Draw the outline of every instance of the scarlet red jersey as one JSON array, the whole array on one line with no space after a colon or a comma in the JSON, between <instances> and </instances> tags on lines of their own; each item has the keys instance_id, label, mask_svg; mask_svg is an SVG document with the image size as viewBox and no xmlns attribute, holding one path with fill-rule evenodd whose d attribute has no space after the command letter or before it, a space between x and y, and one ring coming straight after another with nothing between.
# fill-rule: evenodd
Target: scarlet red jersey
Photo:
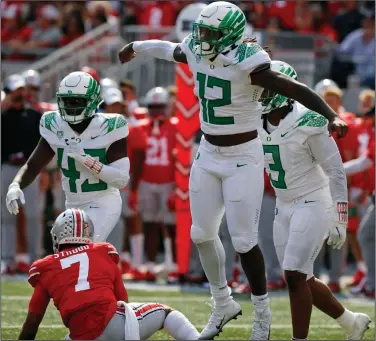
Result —
<instances>
[{"instance_id":1,"label":"scarlet red jersey","mask_svg":"<svg viewBox=\"0 0 376 341\"><path fill-rule=\"evenodd\" d=\"M29 272L29 283L35 288L34 293L29 305L29 312L42 313L46 308L51 297L60 313L65 326L69 328L71 339L86 340L93 340L100 335L116 311L118 300L127 300L127 296L118 266L119 256L115 248L110 243L94 243L63 251L46 257L33 263ZM48 299L46 303L44 298Z\"/></svg>"},{"instance_id":2,"label":"scarlet red jersey","mask_svg":"<svg viewBox=\"0 0 376 341\"><path fill-rule=\"evenodd\" d=\"M153 120L145 127L148 138L148 145L142 179L147 182L161 184L175 182L175 163L174 150L176 147L176 138L178 119L174 117L163 122L159 122L158 129Z\"/></svg>"},{"instance_id":3,"label":"scarlet red jersey","mask_svg":"<svg viewBox=\"0 0 376 341\"><path fill-rule=\"evenodd\" d=\"M148 138L147 134L145 130L145 124L141 124L131 126L130 124L129 127L129 134L127 138L127 154L130 161L130 173L132 173L133 155L136 150L139 150L146 151L148 146Z\"/></svg>"}]
</instances>

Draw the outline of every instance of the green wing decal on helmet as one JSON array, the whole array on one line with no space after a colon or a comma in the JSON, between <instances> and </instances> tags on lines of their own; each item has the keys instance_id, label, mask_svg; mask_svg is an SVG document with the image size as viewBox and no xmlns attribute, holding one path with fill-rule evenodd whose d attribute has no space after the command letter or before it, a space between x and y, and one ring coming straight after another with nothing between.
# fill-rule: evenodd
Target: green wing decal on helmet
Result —
<instances>
[{"instance_id":1,"label":"green wing decal on helmet","mask_svg":"<svg viewBox=\"0 0 376 341\"><path fill-rule=\"evenodd\" d=\"M292 101L290 99L273 91L266 89L262 93L259 101L263 107L263 113L268 113L276 109L289 105ZM271 61L271 69L272 71L281 73L297 81L297 74L293 67L288 64L284 62L278 61Z\"/></svg>"}]
</instances>

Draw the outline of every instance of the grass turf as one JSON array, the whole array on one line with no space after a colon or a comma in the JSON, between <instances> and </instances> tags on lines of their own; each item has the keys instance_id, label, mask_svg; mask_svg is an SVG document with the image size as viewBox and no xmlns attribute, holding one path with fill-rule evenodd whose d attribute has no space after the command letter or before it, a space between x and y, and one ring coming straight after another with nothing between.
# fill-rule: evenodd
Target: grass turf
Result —
<instances>
[{"instance_id":1,"label":"grass turf","mask_svg":"<svg viewBox=\"0 0 376 341\"><path fill-rule=\"evenodd\" d=\"M17 339L22 325L26 316L28 304L32 289L27 282L3 281L1 293L1 340ZM210 307L204 302L208 301L208 295L174 292L160 292L133 290L128 290L131 302L158 302L163 303L183 312L200 331L210 316ZM273 322L271 334L271 340L291 340L291 332L290 314L288 296L281 296L271 297L271 306L273 314ZM252 304L246 296L237 298L243 309L243 316L227 324L221 334L215 339L230 340L250 339L252 320ZM314 340L343 340L345 336L337 323L316 309L313 309L309 339ZM62 340L67 333L67 329L62 324L59 313L51 303L36 337L40 340ZM367 313L374 322L374 305L360 300L344 300L345 305L349 310ZM151 338L155 340L163 340L172 339L163 331L159 331ZM366 332L365 339L374 341L374 326L372 322L370 330Z\"/></svg>"}]
</instances>

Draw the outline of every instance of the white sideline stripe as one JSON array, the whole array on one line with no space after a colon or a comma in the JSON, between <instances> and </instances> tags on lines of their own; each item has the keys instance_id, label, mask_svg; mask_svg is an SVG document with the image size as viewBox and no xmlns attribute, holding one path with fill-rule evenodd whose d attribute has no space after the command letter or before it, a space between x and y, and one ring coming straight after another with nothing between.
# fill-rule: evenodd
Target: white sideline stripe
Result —
<instances>
[{"instance_id":1,"label":"white sideline stripe","mask_svg":"<svg viewBox=\"0 0 376 341\"><path fill-rule=\"evenodd\" d=\"M249 330L251 329L251 325L247 324L237 324L233 325L228 325L223 329L245 329ZM318 328L325 329L338 329L341 327L338 325L324 325L320 324L322 325L310 325L310 329L315 328L320 329ZM53 325L40 325L39 328L48 329L64 329L66 330L67 328L61 325L55 324L51 324ZM291 325L289 324L272 324L271 329L271 330L276 329L291 329ZM22 328L22 325L2 325L2 329L18 329ZM207 325L195 325L196 328L203 328Z\"/></svg>"},{"instance_id":2,"label":"white sideline stripe","mask_svg":"<svg viewBox=\"0 0 376 341\"><path fill-rule=\"evenodd\" d=\"M149 302L157 301L161 302L165 301L174 302L201 302L205 303L207 300L209 303L209 298L205 296L205 297L173 297L144 296L136 295L131 295L132 301ZM344 298L343 301L352 304L362 306L374 306L374 302L370 300L371 301L361 299L353 298ZM14 296L0 296L0 300L21 301L29 301L31 296ZM275 297L271 296L271 301L281 300L287 297Z\"/></svg>"}]
</instances>

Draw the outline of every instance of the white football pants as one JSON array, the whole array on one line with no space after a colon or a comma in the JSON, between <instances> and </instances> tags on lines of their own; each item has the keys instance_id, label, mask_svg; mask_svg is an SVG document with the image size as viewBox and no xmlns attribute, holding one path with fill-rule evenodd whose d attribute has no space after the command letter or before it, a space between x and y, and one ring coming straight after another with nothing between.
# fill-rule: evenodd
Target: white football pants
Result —
<instances>
[{"instance_id":1,"label":"white football pants","mask_svg":"<svg viewBox=\"0 0 376 341\"><path fill-rule=\"evenodd\" d=\"M251 250L258 242L258 228L264 185L263 173L264 159L262 144L259 138L253 140L243 144L229 147L220 147L210 144L203 136L191 170L189 186L191 215L192 219L191 238L197 244L216 239L218 235L219 227L225 210L226 212L227 222L234 249L240 253L245 253Z\"/></svg>"},{"instance_id":2,"label":"white football pants","mask_svg":"<svg viewBox=\"0 0 376 341\"><path fill-rule=\"evenodd\" d=\"M120 217L122 208L122 202L121 197L119 191L118 191L114 193L107 193L100 195L94 200L88 203L81 205L72 205L66 202L66 208L78 208L84 210L89 216L92 220L94 225L94 235L93 242L105 242L117 223Z\"/></svg>"},{"instance_id":3,"label":"white football pants","mask_svg":"<svg viewBox=\"0 0 376 341\"><path fill-rule=\"evenodd\" d=\"M323 242L328 236L329 229L334 220L334 207L330 192L329 185L323 188L289 202L283 201L277 198L276 209L273 232L274 243L279 261L283 270L297 271L302 273L307 274L307 280L313 276L313 264L323 245Z\"/></svg>"}]
</instances>

